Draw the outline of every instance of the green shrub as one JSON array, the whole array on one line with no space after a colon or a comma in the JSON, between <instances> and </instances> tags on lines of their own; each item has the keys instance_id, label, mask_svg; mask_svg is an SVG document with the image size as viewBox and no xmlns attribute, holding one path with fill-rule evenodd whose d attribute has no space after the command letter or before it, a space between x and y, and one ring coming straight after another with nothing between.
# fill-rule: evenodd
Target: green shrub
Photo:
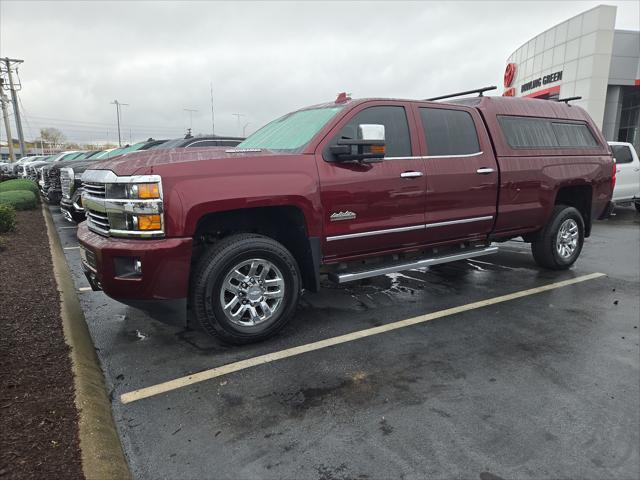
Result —
<instances>
[{"instance_id":1,"label":"green shrub","mask_svg":"<svg viewBox=\"0 0 640 480\"><path fill-rule=\"evenodd\" d=\"M33 192L26 190L16 190L14 191L0 192L0 205L9 205L13 207L17 210L27 210L35 208L37 204L37 197Z\"/></svg>"},{"instance_id":2,"label":"green shrub","mask_svg":"<svg viewBox=\"0 0 640 480\"><path fill-rule=\"evenodd\" d=\"M36 196L36 199L39 193L39 189L35 182L27 179L13 179L0 183L0 193L4 192L13 191L23 191L25 190L33 192Z\"/></svg>"},{"instance_id":3,"label":"green shrub","mask_svg":"<svg viewBox=\"0 0 640 480\"><path fill-rule=\"evenodd\" d=\"M0 204L0 233L3 233L15 230L16 220L16 215L15 208L10 205Z\"/></svg>"}]
</instances>

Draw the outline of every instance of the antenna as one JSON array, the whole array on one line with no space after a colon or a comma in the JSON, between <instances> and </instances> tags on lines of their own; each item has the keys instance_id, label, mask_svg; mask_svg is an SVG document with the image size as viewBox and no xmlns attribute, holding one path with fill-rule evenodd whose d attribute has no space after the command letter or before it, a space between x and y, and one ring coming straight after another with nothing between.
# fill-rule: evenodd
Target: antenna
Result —
<instances>
[{"instance_id":1,"label":"antenna","mask_svg":"<svg viewBox=\"0 0 640 480\"><path fill-rule=\"evenodd\" d=\"M451 94L434 97L425 99L425 100L430 101L440 100L443 99L456 97L470 94L477 93L479 97L482 97L484 92L498 89L497 86L487 86L489 87L484 87L476 89Z\"/></svg>"},{"instance_id":2,"label":"antenna","mask_svg":"<svg viewBox=\"0 0 640 480\"><path fill-rule=\"evenodd\" d=\"M569 97L556 100L559 102L563 102L567 104L568 105L570 101L579 100L583 98L580 96L572 96L574 97Z\"/></svg>"}]
</instances>

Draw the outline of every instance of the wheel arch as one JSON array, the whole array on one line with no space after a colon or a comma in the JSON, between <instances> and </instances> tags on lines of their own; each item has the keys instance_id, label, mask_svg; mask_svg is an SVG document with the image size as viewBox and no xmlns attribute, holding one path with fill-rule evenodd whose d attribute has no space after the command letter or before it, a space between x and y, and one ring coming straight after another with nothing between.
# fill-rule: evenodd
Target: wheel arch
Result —
<instances>
[{"instance_id":1,"label":"wheel arch","mask_svg":"<svg viewBox=\"0 0 640 480\"><path fill-rule=\"evenodd\" d=\"M584 222L585 232L585 238L590 236L592 224L592 209L593 189L590 184L580 184L578 185L568 185L562 186L557 190L554 202L554 205L567 205L575 208L580 212Z\"/></svg>"},{"instance_id":2,"label":"wheel arch","mask_svg":"<svg viewBox=\"0 0 640 480\"><path fill-rule=\"evenodd\" d=\"M309 230L304 212L299 207L291 205L272 206L236 209L206 213L198 219L193 237L194 245L192 263L197 260L206 246L232 234L241 233L257 233L270 237L284 245L292 254L296 260L302 276L303 288L317 292L320 286L319 271L321 256L321 246L320 237L309 235Z\"/></svg>"}]
</instances>

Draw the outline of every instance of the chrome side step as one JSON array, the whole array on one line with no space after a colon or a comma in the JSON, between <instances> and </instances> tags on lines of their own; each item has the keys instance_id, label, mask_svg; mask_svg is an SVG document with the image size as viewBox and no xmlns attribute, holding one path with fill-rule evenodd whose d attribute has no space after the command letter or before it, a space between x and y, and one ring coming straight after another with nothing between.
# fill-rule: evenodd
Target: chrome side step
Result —
<instances>
[{"instance_id":1,"label":"chrome side step","mask_svg":"<svg viewBox=\"0 0 640 480\"><path fill-rule=\"evenodd\" d=\"M339 283L344 283L385 274L392 273L415 268L419 268L462 260L492 254L498 252L498 247L494 246L472 249L453 254L441 255L409 262L400 263L383 266L374 269L339 272L333 272L329 274L329 279L334 282Z\"/></svg>"}]
</instances>

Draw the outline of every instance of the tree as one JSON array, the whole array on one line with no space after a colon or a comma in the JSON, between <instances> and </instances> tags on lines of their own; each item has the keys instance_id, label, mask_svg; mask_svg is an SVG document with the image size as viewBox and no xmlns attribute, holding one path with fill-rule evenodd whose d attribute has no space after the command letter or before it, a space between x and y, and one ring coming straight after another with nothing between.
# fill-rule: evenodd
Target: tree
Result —
<instances>
[{"instance_id":1,"label":"tree","mask_svg":"<svg viewBox=\"0 0 640 480\"><path fill-rule=\"evenodd\" d=\"M44 128L40 130L40 136L43 142L47 143L55 149L62 148L66 140L65 135L59 130L55 128Z\"/></svg>"}]
</instances>

